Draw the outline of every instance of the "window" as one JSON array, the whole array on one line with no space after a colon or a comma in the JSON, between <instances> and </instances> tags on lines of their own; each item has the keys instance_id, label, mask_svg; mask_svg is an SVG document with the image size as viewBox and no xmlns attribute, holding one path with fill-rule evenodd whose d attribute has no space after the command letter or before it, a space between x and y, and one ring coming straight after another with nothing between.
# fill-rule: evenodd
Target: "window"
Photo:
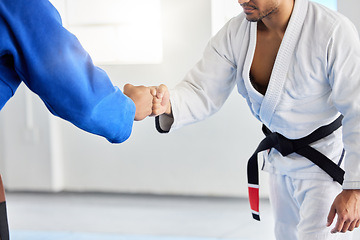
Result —
<instances>
[{"instance_id":1,"label":"window","mask_svg":"<svg viewBox=\"0 0 360 240\"><path fill-rule=\"evenodd\" d=\"M225 23L233 17L241 13L242 9L237 0L211 0L212 18L212 33L213 35L217 33Z\"/></svg>"},{"instance_id":2,"label":"window","mask_svg":"<svg viewBox=\"0 0 360 240\"><path fill-rule=\"evenodd\" d=\"M90 54L96 64L101 64L105 65L114 64L154 64L162 62L162 40L161 17L161 5L160 0L100 0L52 0L52 2L57 8L62 16L64 25L68 30L76 35L84 47Z\"/></svg>"}]
</instances>

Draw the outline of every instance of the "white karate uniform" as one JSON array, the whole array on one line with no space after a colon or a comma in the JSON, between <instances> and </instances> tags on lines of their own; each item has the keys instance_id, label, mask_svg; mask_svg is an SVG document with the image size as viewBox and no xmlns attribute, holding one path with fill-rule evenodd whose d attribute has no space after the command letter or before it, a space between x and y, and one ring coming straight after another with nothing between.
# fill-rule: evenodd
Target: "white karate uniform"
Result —
<instances>
[{"instance_id":1,"label":"white karate uniform","mask_svg":"<svg viewBox=\"0 0 360 240\"><path fill-rule=\"evenodd\" d=\"M274 215L275 221L275 235L277 240L351 240L354 232L331 234L330 231L335 227L336 221L336 217L331 227L325 227L327 222L327 218L332 202L341 190L341 186L336 181L317 180L311 179L307 180L303 179L295 179L285 175L275 174L270 174L270 200Z\"/></svg>"},{"instance_id":2,"label":"white karate uniform","mask_svg":"<svg viewBox=\"0 0 360 240\"><path fill-rule=\"evenodd\" d=\"M342 187L346 189L360 189L360 41L355 27L346 17L323 6L306 0L295 0L295 6L276 58L267 90L265 95L260 94L253 86L249 76L256 45L257 23L247 21L243 13L230 20L210 41L204 52L203 58L191 69L182 82L171 91L171 99L173 119L163 115L159 118L160 126L164 131L170 131L203 119L217 112L225 102L235 85L237 85L238 92L245 98L254 116L264 124L273 132L277 132L290 139L297 139L308 135L318 128L334 121L340 114L344 114L343 127L327 137L310 145L335 162L339 162L344 147L346 151L345 160L345 179ZM311 180L315 185L334 185L332 179L317 166L307 159L294 153L284 157L274 149L266 157L265 170L276 176L286 176L293 181L302 180ZM329 210L336 194L329 189L329 198L320 196L321 204ZM313 222L324 221L323 228L330 233L331 228L325 228L327 215L313 214ZM309 218L298 218L296 223L297 235L302 236L302 227ZM300 208L312 212L312 202L305 199L300 203ZM316 238L306 234L307 238L292 238L290 239L334 239L329 236L324 238ZM305 196L311 198L320 193L312 192ZM275 202L274 196L281 201L282 196L272 194L272 201ZM335 192L339 193L341 188L335 187ZM279 211L288 212L284 206ZM301 191L295 187L294 191ZM277 223L282 219L276 219Z\"/></svg>"}]
</instances>

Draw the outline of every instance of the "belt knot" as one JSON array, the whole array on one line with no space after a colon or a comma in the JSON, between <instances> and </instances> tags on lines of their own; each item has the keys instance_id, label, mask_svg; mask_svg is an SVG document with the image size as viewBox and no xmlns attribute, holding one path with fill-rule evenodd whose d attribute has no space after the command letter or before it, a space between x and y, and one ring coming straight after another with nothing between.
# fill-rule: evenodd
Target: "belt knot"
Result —
<instances>
[{"instance_id":1,"label":"belt knot","mask_svg":"<svg viewBox=\"0 0 360 240\"><path fill-rule=\"evenodd\" d=\"M282 135L278 133L274 132L276 133L271 133L269 137L274 140L274 148L278 150L282 155L282 156L286 156L294 152L295 151L293 142Z\"/></svg>"}]
</instances>

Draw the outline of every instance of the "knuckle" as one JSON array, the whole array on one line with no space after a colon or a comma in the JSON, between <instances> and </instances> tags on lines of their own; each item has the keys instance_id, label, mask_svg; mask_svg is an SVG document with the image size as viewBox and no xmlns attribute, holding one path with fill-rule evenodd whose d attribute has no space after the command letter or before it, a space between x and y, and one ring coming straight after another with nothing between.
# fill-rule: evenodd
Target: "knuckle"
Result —
<instances>
[{"instance_id":1,"label":"knuckle","mask_svg":"<svg viewBox=\"0 0 360 240\"><path fill-rule=\"evenodd\" d=\"M158 114L158 110L153 108L152 110L152 114L157 115Z\"/></svg>"},{"instance_id":2,"label":"knuckle","mask_svg":"<svg viewBox=\"0 0 360 240\"><path fill-rule=\"evenodd\" d=\"M159 86L162 90L166 90L167 89L166 85L162 84Z\"/></svg>"},{"instance_id":3,"label":"knuckle","mask_svg":"<svg viewBox=\"0 0 360 240\"><path fill-rule=\"evenodd\" d=\"M338 217L340 221L344 222L349 221L350 221L351 216L345 211L341 212L343 213L339 213Z\"/></svg>"}]
</instances>

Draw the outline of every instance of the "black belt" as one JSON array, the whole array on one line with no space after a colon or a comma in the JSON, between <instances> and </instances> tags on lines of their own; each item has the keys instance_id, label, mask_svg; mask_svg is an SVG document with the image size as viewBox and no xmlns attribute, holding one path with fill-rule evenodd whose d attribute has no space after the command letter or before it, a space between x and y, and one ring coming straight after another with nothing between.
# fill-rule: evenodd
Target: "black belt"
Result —
<instances>
[{"instance_id":1,"label":"black belt","mask_svg":"<svg viewBox=\"0 0 360 240\"><path fill-rule=\"evenodd\" d=\"M263 125L262 129L267 138L262 140L254 153L248 161L247 169L249 197L253 218L260 221L259 206L259 179L257 155L259 152L274 148L280 152L284 157L292 153L296 153L307 158L318 166L331 176L334 180L341 184L343 183L344 175L345 172L336 164L324 155L308 145L329 135L340 127L341 127L343 117L342 115L335 120L335 121L328 125L320 127L309 135L303 138L294 140L290 140L278 133L273 133Z\"/></svg>"}]
</instances>

